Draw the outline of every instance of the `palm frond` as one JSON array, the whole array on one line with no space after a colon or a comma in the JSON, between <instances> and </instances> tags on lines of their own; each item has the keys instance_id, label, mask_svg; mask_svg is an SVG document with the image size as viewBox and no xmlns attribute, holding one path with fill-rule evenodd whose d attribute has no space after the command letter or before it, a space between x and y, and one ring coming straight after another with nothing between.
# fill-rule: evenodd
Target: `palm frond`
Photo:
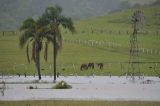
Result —
<instances>
[{"instance_id":1,"label":"palm frond","mask_svg":"<svg viewBox=\"0 0 160 106\"><path fill-rule=\"evenodd\" d=\"M35 48L35 41L33 41L32 46L32 59L35 63L36 59Z\"/></svg>"},{"instance_id":2,"label":"palm frond","mask_svg":"<svg viewBox=\"0 0 160 106\"><path fill-rule=\"evenodd\" d=\"M61 16L60 15L59 20L60 24L65 28L66 28L73 33L75 32L75 27L74 27L72 19L67 17Z\"/></svg>"},{"instance_id":3,"label":"palm frond","mask_svg":"<svg viewBox=\"0 0 160 106\"><path fill-rule=\"evenodd\" d=\"M57 20L58 18L61 14L62 12L62 8L58 5L54 6L53 8L53 6L46 8L46 9L43 15L41 16L45 17L48 21L49 19L49 22L55 22L56 18Z\"/></svg>"},{"instance_id":4,"label":"palm frond","mask_svg":"<svg viewBox=\"0 0 160 106\"><path fill-rule=\"evenodd\" d=\"M57 37L56 42L58 47L57 50L61 49L62 47L62 37L60 29L57 27L56 30L56 39Z\"/></svg>"},{"instance_id":5,"label":"palm frond","mask_svg":"<svg viewBox=\"0 0 160 106\"><path fill-rule=\"evenodd\" d=\"M43 15L46 19L50 21L51 20L55 18L57 14L56 13L56 9L53 7L48 7L47 9L46 7L45 13Z\"/></svg>"},{"instance_id":6,"label":"palm frond","mask_svg":"<svg viewBox=\"0 0 160 106\"><path fill-rule=\"evenodd\" d=\"M19 39L19 43L20 47L24 47L24 46L31 37L32 39L34 35L33 34L31 31L32 30L27 30L25 31L24 31L22 35L21 35Z\"/></svg>"},{"instance_id":7,"label":"palm frond","mask_svg":"<svg viewBox=\"0 0 160 106\"><path fill-rule=\"evenodd\" d=\"M60 37L57 37L57 41L58 49L62 49L62 45L63 39L62 41L62 36L58 36Z\"/></svg>"},{"instance_id":8,"label":"palm frond","mask_svg":"<svg viewBox=\"0 0 160 106\"><path fill-rule=\"evenodd\" d=\"M29 29L33 29L35 25L35 22L33 18L29 18L25 20L20 28L21 32L23 30Z\"/></svg>"},{"instance_id":9,"label":"palm frond","mask_svg":"<svg viewBox=\"0 0 160 106\"><path fill-rule=\"evenodd\" d=\"M36 25L39 27L43 27L47 25L49 22L45 17L41 16L41 18L40 16L36 22Z\"/></svg>"},{"instance_id":10,"label":"palm frond","mask_svg":"<svg viewBox=\"0 0 160 106\"><path fill-rule=\"evenodd\" d=\"M39 43L38 41L39 50L40 52L43 48L41 40Z\"/></svg>"},{"instance_id":11,"label":"palm frond","mask_svg":"<svg viewBox=\"0 0 160 106\"><path fill-rule=\"evenodd\" d=\"M45 61L47 61L48 57L48 43L46 41L45 44L44 57Z\"/></svg>"},{"instance_id":12,"label":"palm frond","mask_svg":"<svg viewBox=\"0 0 160 106\"><path fill-rule=\"evenodd\" d=\"M62 13L62 9L58 4L57 6L56 4L55 9L57 13L57 17L58 16Z\"/></svg>"},{"instance_id":13,"label":"palm frond","mask_svg":"<svg viewBox=\"0 0 160 106\"><path fill-rule=\"evenodd\" d=\"M27 44L26 49L26 56L29 63L30 63L29 50L29 44Z\"/></svg>"},{"instance_id":14,"label":"palm frond","mask_svg":"<svg viewBox=\"0 0 160 106\"><path fill-rule=\"evenodd\" d=\"M48 34L44 37L46 38L48 42L53 42L53 35L49 34Z\"/></svg>"}]
</instances>

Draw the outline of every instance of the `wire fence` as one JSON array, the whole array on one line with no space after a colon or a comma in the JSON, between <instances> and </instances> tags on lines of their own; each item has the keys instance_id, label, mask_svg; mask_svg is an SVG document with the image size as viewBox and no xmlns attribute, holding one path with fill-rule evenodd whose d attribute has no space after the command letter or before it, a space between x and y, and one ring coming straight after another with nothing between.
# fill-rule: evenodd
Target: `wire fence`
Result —
<instances>
[{"instance_id":1,"label":"wire fence","mask_svg":"<svg viewBox=\"0 0 160 106\"><path fill-rule=\"evenodd\" d=\"M128 30L122 30L124 31L120 30L113 30L99 29L90 29L88 30L81 30L77 31L77 34L83 34L87 33L92 34L108 34L123 35L130 35L132 32ZM160 37L160 36L157 35L160 35L160 31L159 30L153 31L146 31L148 30L139 32L140 35L148 35ZM0 31L0 35L4 36L11 35L16 35L22 33L19 31ZM69 32L67 30L62 33L68 34L66 33L71 33Z\"/></svg>"},{"instance_id":2,"label":"wire fence","mask_svg":"<svg viewBox=\"0 0 160 106\"><path fill-rule=\"evenodd\" d=\"M58 73L63 76L75 76L79 75L88 76L94 75L103 76L124 76L128 73L133 71L131 70L129 70L129 62L102 62L103 66L101 69L96 62L93 62L95 68L89 67L86 69L81 69L82 65L83 64L89 64L89 63L76 64L72 63L68 64L58 64L57 67L57 73ZM37 76L37 72L35 68L33 67L31 67L26 64L17 64L15 65L11 66L12 70L6 71L4 68L4 71L0 70L0 78L2 78L4 76L16 76L21 77L21 76L25 77L30 76L34 77ZM136 62L137 66L135 70L135 73L141 74L141 76L156 76L160 77L160 62ZM41 70L41 72L43 76L48 76L52 77L53 75L53 67L50 63L48 66L44 68L42 65ZM30 68L33 68L33 70L30 70Z\"/></svg>"},{"instance_id":3,"label":"wire fence","mask_svg":"<svg viewBox=\"0 0 160 106\"><path fill-rule=\"evenodd\" d=\"M79 34L85 34L85 33L93 35L91 34L106 34L109 35L107 34L114 35L112 34L117 35L129 35L133 32L128 30L122 30L124 31L120 30L108 30L98 29L95 29L91 30L80 30L76 32ZM159 34L160 36L160 31L159 30L155 31L149 31L145 30L147 31L142 31L140 32L139 30L138 34L142 35L146 35L144 36L148 35L160 37ZM65 31L64 33L66 34L71 32Z\"/></svg>"},{"instance_id":4,"label":"wire fence","mask_svg":"<svg viewBox=\"0 0 160 106\"><path fill-rule=\"evenodd\" d=\"M119 48L121 48L128 49L129 52L129 49L130 48L123 47L121 44L113 42L106 41L102 41L90 40L83 40L79 39L75 40L67 39L62 40L66 43L70 43L77 44L86 45L87 46L94 47L98 48L96 47L101 48L116 48L114 49ZM160 55L160 50L158 49L154 49L142 48L138 48L138 51L141 53L151 55Z\"/></svg>"}]
</instances>

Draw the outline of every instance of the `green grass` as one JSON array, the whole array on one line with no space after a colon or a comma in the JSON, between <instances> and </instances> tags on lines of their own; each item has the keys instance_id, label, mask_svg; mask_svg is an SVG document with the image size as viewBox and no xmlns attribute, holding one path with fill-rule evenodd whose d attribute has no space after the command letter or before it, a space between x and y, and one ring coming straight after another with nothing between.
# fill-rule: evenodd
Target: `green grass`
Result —
<instances>
[{"instance_id":1,"label":"green grass","mask_svg":"<svg viewBox=\"0 0 160 106\"><path fill-rule=\"evenodd\" d=\"M112 72L113 75L119 75L127 71L128 71L128 64L110 63L109 62L129 62L129 51L130 43L129 45L130 36L132 29L130 22L130 17L134 10L129 10L123 12L112 14L107 16L103 16L75 22L75 26L77 30L77 33L73 35L64 29L62 29L63 38L64 38L63 46L62 50L58 53L57 62L57 71L63 74L68 74L66 75L77 73L80 75L89 75L95 73L98 75L107 75L108 72ZM23 74L24 73L30 74L37 73L33 62L28 64L25 54L25 50L21 49L18 44L19 36L19 32L14 35L10 32L3 36L1 31L0 36L0 73L8 73L12 74L19 73ZM160 43L160 32L158 32L158 36L156 33L160 27L160 22L155 15L159 11L160 7L151 7L147 8L138 8L143 11L145 16L145 22L144 31L149 32L145 34L138 34L138 44L139 48L145 48L145 52L140 51L139 56L139 60L143 62L155 62L160 61L160 51L159 47ZM42 74L47 74L51 73L50 65L52 64L52 46L50 43L49 52L49 59L46 63L43 58L43 50L41 53L41 68ZM154 66L158 72L160 68L160 63L156 64L150 63L145 64L140 64L140 71L144 72L146 76L147 75L157 75L154 73ZM104 63L104 68L101 72L97 67L93 70L84 71L80 71L80 65L83 63L87 63L92 62L96 63L100 62ZM102 42L101 44L95 44L91 47L91 40ZM89 42L90 40L90 44L78 43L78 40ZM69 39L75 42L68 42ZM153 54L149 53L152 49ZM113 47L113 43L117 45ZM147 49L149 50L147 55ZM153 68L148 68L152 66ZM65 70L61 69L65 68Z\"/></svg>"},{"instance_id":2,"label":"green grass","mask_svg":"<svg viewBox=\"0 0 160 106\"><path fill-rule=\"evenodd\" d=\"M139 102L135 101L129 102L131 101L124 101L126 102L122 101L62 101L56 100L50 101L46 101L42 100L44 101L7 101L3 102L5 101L0 101L0 105L3 106L159 106L160 104L160 102Z\"/></svg>"}]
</instances>

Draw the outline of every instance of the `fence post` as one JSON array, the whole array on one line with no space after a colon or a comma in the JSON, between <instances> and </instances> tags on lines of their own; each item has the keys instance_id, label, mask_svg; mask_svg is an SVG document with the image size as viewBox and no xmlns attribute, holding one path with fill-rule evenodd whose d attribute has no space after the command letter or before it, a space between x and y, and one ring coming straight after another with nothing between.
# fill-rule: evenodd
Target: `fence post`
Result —
<instances>
[{"instance_id":1,"label":"fence post","mask_svg":"<svg viewBox=\"0 0 160 106\"><path fill-rule=\"evenodd\" d=\"M147 55L149 51L147 48Z\"/></svg>"},{"instance_id":2,"label":"fence post","mask_svg":"<svg viewBox=\"0 0 160 106\"><path fill-rule=\"evenodd\" d=\"M52 77L52 65L50 64L49 68L50 66L50 77Z\"/></svg>"},{"instance_id":3,"label":"fence post","mask_svg":"<svg viewBox=\"0 0 160 106\"><path fill-rule=\"evenodd\" d=\"M144 48L142 48L143 50L143 54L144 52Z\"/></svg>"},{"instance_id":4,"label":"fence post","mask_svg":"<svg viewBox=\"0 0 160 106\"><path fill-rule=\"evenodd\" d=\"M123 63L120 63L121 67L121 71L123 72L124 68L122 64Z\"/></svg>"},{"instance_id":5,"label":"fence post","mask_svg":"<svg viewBox=\"0 0 160 106\"><path fill-rule=\"evenodd\" d=\"M24 75L25 79L27 76L25 72Z\"/></svg>"},{"instance_id":6,"label":"fence post","mask_svg":"<svg viewBox=\"0 0 160 106\"><path fill-rule=\"evenodd\" d=\"M76 70L75 67L74 63L73 66L74 72Z\"/></svg>"},{"instance_id":7,"label":"fence post","mask_svg":"<svg viewBox=\"0 0 160 106\"><path fill-rule=\"evenodd\" d=\"M93 40L91 43L93 47Z\"/></svg>"},{"instance_id":8,"label":"fence post","mask_svg":"<svg viewBox=\"0 0 160 106\"><path fill-rule=\"evenodd\" d=\"M110 71L109 74L110 79L112 75Z\"/></svg>"},{"instance_id":9,"label":"fence post","mask_svg":"<svg viewBox=\"0 0 160 106\"><path fill-rule=\"evenodd\" d=\"M108 47L110 47L110 42L108 42Z\"/></svg>"}]
</instances>

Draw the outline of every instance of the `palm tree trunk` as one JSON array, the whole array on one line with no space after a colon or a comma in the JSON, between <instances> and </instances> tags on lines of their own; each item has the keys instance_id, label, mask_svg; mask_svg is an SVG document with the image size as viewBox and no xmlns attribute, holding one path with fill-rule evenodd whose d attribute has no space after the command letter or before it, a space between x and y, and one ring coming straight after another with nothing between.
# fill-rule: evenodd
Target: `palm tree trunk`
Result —
<instances>
[{"instance_id":1,"label":"palm tree trunk","mask_svg":"<svg viewBox=\"0 0 160 106\"><path fill-rule=\"evenodd\" d=\"M56 82L56 56L57 52L56 45L56 34L52 35L54 36L53 39L53 58L54 64L53 62L54 72L54 82Z\"/></svg>"},{"instance_id":2,"label":"palm tree trunk","mask_svg":"<svg viewBox=\"0 0 160 106\"><path fill-rule=\"evenodd\" d=\"M41 80L41 76L40 67L40 48L38 42L36 42L36 66L38 73L39 80Z\"/></svg>"}]
</instances>

